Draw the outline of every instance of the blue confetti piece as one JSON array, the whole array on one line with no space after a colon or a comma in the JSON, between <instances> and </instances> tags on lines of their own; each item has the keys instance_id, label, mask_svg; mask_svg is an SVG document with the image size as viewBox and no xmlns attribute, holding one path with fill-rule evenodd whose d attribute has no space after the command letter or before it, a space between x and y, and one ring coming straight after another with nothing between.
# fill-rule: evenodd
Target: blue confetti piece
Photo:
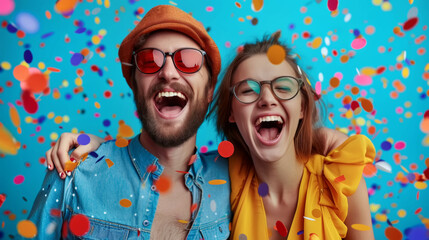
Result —
<instances>
[{"instance_id":1,"label":"blue confetti piece","mask_svg":"<svg viewBox=\"0 0 429 240\"><path fill-rule=\"evenodd\" d=\"M79 145L86 145L90 143L90 137L86 134L80 134L77 139Z\"/></svg>"},{"instance_id":2,"label":"blue confetti piece","mask_svg":"<svg viewBox=\"0 0 429 240\"><path fill-rule=\"evenodd\" d=\"M298 232L297 231L297 235L301 235L305 232L302 230Z\"/></svg>"},{"instance_id":3,"label":"blue confetti piece","mask_svg":"<svg viewBox=\"0 0 429 240\"><path fill-rule=\"evenodd\" d=\"M85 32L86 30L86 28L82 27L79 28L74 32L79 34Z\"/></svg>"},{"instance_id":4,"label":"blue confetti piece","mask_svg":"<svg viewBox=\"0 0 429 240\"><path fill-rule=\"evenodd\" d=\"M358 29L354 29L353 32L354 36L357 37L360 35L360 31Z\"/></svg>"},{"instance_id":5,"label":"blue confetti piece","mask_svg":"<svg viewBox=\"0 0 429 240\"><path fill-rule=\"evenodd\" d=\"M18 30L16 27L9 23L7 26L7 30L11 33L16 33Z\"/></svg>"},{"instance_id":6,"label":"blue confetti piece","mask_svg":"<svg viewBox=\"0 0 429 240\"><path fill-rule=\"evenodd\" d=\"M258 188L258 192L260 196L264 197L264 196L268 195L269 188L267 184L265 183L261 183Z\"/></svg>"},{"instance_id":7,"label":"blue confetti piece","mask_svg":"<svg viewBox=\"0 0 429 240\"><path fill-rule=\"evenodd\" d=\"M90 152L89 155L95 158L99 157L97 156L99 155L95 152Z\"/></svg>"},{"instance_id":8,"label":"blue confetti piece","mask_svg":"<svg viewBox=\"0 0 429 240\"><path fill-rule=\"evenodd\" d=\"M44 116L40 116L38 119L38 124L42 124L46 119L46 117Z\"/></svg>"},{"instance_id":9,"label":"blue confetti piece","mask_svg":"<svg viewBox=\"0 0 429 240\"><path fill-rule=\"evenodd\" d=\"M50 32L45 34L44 34L40 37L43 39L47 38L48 37L49 37L54 34L54 32Z\"/></svg>"},{"instance_id":10,"label":"blue confetti piece","mask_svg":"<svg viewBox=\"0 0 429 240\"><path fill-rule=\"evenodd\" d=\"M74 53L72 56L70 61L73 66L77 66L84 60L84 56L80 53Z\"/></svg>"},{"instance_id":11,"label":"blue confetti piece","mask_svg":"<svg viewBox=\"0 0 429 240\"><path fill-rule=\"evenodd\" d=\"M104 159L105 156L103 156L97 160L96 163L97 163L103 159Z\"/></svg>"},{"instance_id":12,"label":"blue confetti piece","mask_svg":"<svg viewBox=\"0 0 429 240\"><path fill-rule=\"evenodd\" d=\"M103 122L103 124L105 127L109 127L111 123L109 119L105 119Z\"/></svg>"},{"instance_id":13,"label":"blue confetti piece","mask_svg":"<svg viewBox=\"0 0 429 240\"><path fill-rule=\"evenodd\" d=\"M25 50L24 55L24 60L29 64L32 62L33 58L33 56L30 50L26 49L28 50Z\"/></svg>"}]
</instances>

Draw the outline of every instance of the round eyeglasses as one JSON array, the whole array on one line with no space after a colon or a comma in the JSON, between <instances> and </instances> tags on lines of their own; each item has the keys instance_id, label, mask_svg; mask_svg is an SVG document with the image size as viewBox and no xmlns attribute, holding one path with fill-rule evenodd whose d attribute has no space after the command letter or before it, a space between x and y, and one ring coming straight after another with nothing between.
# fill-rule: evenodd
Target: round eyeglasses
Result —
<instances>
[{"instance_id":1,"label":"round eyeglasses","mask_svg":"<svg viewBox=\"0 0 429 240\"><path fill-rule=\"evenodd\" d=\"M205 51L193 48L184 48L178 49L173 52L164 52L158 49L154 48L144 48L133 54L137 68L141 72L147 74L152 74L157 72L161 70L165 64L167 56L171 56L175 67L181 72L188 74L198 72L201 68L204 62Z\"/></svg>"},{"instance_id":2,"label":"round eyeglasses","mask_svg":"<svg viewBox=\"0 0 429 240\"><path fill-rule=\"evenodd\" d=\"M304 84L302 80L291 76L282 76L269 81L259 81L248 79L241 81L232 86L231 90L237 100L243 103L248 104L252 103L256 101L260 98L263 84L270 84L272 91L277 98L283 100L289 100L295 97L298 93L303 84Z\"/></svg>"}]
</instances>

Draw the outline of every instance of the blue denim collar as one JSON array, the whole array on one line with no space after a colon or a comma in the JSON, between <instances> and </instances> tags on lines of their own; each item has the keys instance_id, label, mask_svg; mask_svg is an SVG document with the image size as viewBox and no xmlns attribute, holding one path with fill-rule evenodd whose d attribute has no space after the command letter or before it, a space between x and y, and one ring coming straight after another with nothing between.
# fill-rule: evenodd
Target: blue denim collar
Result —
<instances>
[{"instance_id":1,"label":"blue denim collar","mask_svg":"<svg viewBox=\"0 0 429 240\"><path fill-rule=\"evenodd\" d=\"M157 158L142 146L139 140L140 134L133 138L130 142L128 146L128 152L134 166L142 182L144 184L151 173L147 171L149 166L154 165L156 166L156 170L152 173L157 180L162 173L164 168L159 162ZM193 181L197 180L200 184L204 183L203 177L201 175L203 167L202 160L201 162L200 154L196 150L196 159L188 171L185 175L185 183L189 188Z\"/></svg>"}]
</instances>

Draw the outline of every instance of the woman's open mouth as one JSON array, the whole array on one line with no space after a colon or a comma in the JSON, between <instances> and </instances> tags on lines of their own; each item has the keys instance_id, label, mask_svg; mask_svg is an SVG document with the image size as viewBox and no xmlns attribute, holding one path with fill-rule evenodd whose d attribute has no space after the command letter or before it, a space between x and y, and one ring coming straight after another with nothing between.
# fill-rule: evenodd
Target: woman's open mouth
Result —
<instances>
[{"instance_id":1,"label":"woman's open mouth","mask_svg":"<svg viewBox=\"0 0 429 240\"><path fill-rule=\"evenodd\" d=\"M267 145L273 145L277 143L280 138L284 124L284 122L281 116L273 115L271 116L266 116L260 117L256 120L255 124L255 128L258 139L264 144Z\"/></svg>"}]
</instances>

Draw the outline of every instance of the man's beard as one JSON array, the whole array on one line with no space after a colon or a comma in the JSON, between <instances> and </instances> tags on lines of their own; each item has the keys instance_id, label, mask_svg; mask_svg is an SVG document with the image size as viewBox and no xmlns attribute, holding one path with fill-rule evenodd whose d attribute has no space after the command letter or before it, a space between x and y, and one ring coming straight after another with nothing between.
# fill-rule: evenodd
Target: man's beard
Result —
<instances>
[{"instance_id":1,"label":"man's beard","mask_svg":"<svg viewBox=\"0 0 429 240\"><path fill-rule=\"evenodd\" d=\"M208 93L208 84L205 88L205 94L197 101L193 102L194 105L189 105L189 111L185 119L179 127L174 131L167 132L162 130L163 127L158 124L155 120L154 111L149 111L149 108L153 108L152 104L153 99L147 98L144 94L140 94L138 90L134 93L134 101L136 105L138 116L141 122L143 130L145 131L154 142L164 147L174 147L180 145L196 134L199 127L203 122L208 108L207 98L206 97ZM186 94L188 98L187 104L191 104L191 100L193 100L193 95L192 91L186 90L178 84L170 84L176 91L180 91ZM159 84L152 88L148 95L151 96L164 88Z\"/></svg>"}]
</instances>

